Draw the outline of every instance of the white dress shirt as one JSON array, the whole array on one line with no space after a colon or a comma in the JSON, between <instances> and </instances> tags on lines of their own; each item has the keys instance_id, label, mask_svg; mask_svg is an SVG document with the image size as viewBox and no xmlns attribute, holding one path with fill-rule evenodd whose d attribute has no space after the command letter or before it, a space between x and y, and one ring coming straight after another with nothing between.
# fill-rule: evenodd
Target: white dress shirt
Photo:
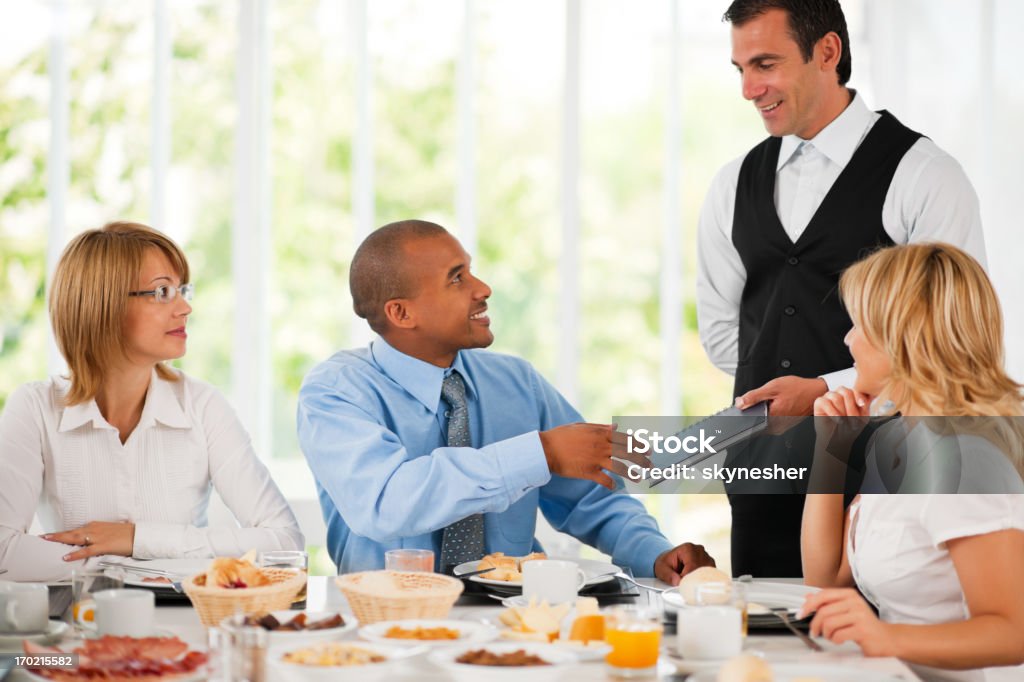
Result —
<instances>
[{"instance_id":1,"label":"white dress shirt","mask_svg":"<svg viewBox=\"0 0 1024 682\"><path fill-rule=\"evenodd\" d=\"M862 594L879 609L879 617L886 622L909 624L933 624L962 621L971 617L957 573L946 543L950 540L1011 529L1024 530L1024 494L896 495L863 495L850 507L851 523L847 551L854 578ZM994 682L1024 679L1024 667L996 668L967 671L942 671L915 665L915 672L928 681Z\"/></svg>"},{"instance_id":2,"label":"white dress shirt","mask_svg":"<svg viewBox=\"0 0 1024 682\"><path fill-rule=\"evenodd\" d=\"M75 548L27 534L36 510L47 533L74 529L93 521L127 521L135 524L134 558L237 556L249 550L303 549L304 540L292 511L252 447L248 435L225 398L210 385L177 372L179 381L165 381L153 372L139 423L123 445L117 429L106 422L94 400L68 407L61 404L70 382L61 376L20 386L10 397L0 421L0 565L8 569L7 580L62 580L79 562L67 563L61 558ZM211 484L237 519L240 527L205 527Z\"/></svg>"},{"instance_id":3,"label":"white dress shirt","mask_svg":"<svg viewBox=\"0 0 1024 682\"><path fill-rule=\"evenodd\" d=\"M962 248L985 265L985 252L978 197L958 162L923 136L910 148L897 167L882 208L882 225L895 244L929 241L943 241ZM728 374L735 374L738 357L739 309L747 273L731 240L737 185L744 154L724 167L715 177L700 216L698 234L697 310L701 342L712 362ZM791 135L782 138L777 166L775 202L780 221L793 242L799 238L821 203L880 115L870 110L856 93L847 109L809 141ZM840 385L852 386L856 375L853 368L823 376L831 390Z\"/></svg>"}]
</instances>

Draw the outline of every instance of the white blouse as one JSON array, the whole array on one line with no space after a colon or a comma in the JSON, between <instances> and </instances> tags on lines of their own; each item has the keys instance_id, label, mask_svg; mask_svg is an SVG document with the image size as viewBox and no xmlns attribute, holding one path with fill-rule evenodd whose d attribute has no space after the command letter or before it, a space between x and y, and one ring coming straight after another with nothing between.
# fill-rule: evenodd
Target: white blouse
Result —
<instances>
[{"instance_id":1,"label":"white blouse","mask_svg":"<svg viewBox=\"0 0 1024 682\"><path fill-rule=\"evenodd\" d=\"M970 614L954 565L946 544L949 540L1010 529L1024 530L1024 494L970 494L950 495L894 494L890 495L863 495L850 508L852 520L848 543L848 556L856 584L865 597L879 609L880 618L887 622L911 624L933 624L966 620ZM961 671L946 671L916 666L914 670L926 680L989 682L1024 679L1024 667Z\"/></svg>"},{"instance_id":2,"label":"white blouse","mask_svg":"<svg viewBox=\"0 0 1024 682\"><path fill-rule=\"evenodd\" d=\"M64 562L61 558L73 548L27 534L37 509L46 533L75 529L93 521L127 521L135 524L134 558L237 556L249 550L303 549L304 540L290 507L255 453L247 433L225 398L213 387L175 370L179 381L161 380L154 370L139 423L123 445L116 428L106 422L94 400L66 408L61 402L70 385L62 376L21 386L10 396L0 422L0 566L9 570L4 579L27 581L60 580L80 562ZM207 527L206 514L212 484L241 527Z\"/></svg>"}]
</instances>

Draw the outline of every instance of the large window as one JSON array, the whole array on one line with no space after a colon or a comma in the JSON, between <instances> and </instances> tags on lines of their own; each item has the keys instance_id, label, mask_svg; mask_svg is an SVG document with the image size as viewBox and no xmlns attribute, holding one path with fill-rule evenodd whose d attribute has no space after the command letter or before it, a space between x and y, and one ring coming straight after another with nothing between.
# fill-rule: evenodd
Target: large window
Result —
<instances>
[{"instance_id":1,"label":"large window","mask_svg":"<svg viewBox=\"0 0 1024 682\"><path fill-rule=\"evenodd\" d=\"M730 400L732 379L709 365L697 337L694 292L696 225L701 203L717 169L765 135L729 61L729 26L719 21L725 2L590 0L157 0L119 4L97 0L23 0L6 11L0 34L0 406L16 385L62 369L49 346L44 294L47 274L70 235L114 218L150 222L182 242L198 285L188 353L180 365L228 393L289 498L313 510L314 485L297 445L294 422L298 386L311 366L339 349L366 342L368 329L352 316L346 271L356 243L374 226L409 216L437 220L465 240L479 275L491 285L496 350L525 356L571 398L589 420L607 422L616 414L710 413ZM855 85L875 108L888 108L961 159L982 196L992 274L1004 295L1024 286L1015 255L1022 244L1014 205L1022 141L1015 124L1024 108L1011 76L1011 46L1024 18L1019 2L845 1L851 27ZM673 539L705 541L727 565L728 510L722 498L650 498L645 501ZM1010 370L1024 375L1024 320L1011 303L1006 305Z\"/></svg>"}]
</instances>

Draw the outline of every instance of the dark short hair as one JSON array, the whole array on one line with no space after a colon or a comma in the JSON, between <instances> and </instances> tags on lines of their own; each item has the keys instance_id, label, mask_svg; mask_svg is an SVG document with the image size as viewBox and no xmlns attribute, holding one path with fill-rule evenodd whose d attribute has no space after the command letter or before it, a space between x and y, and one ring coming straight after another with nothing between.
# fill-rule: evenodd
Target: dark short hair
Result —
<instances>
[{"instance_id":1,"label":"dark short hair","mask_svg":"<svg viewBox=\"0 0 1024 682\"><path fill-rule=\"evenodd\" d=\"M852 63L848 31L845 16L838 0L734 0L723 16L723 21L729 22L736 26L741 26L773 9L780 9L786 11L791 34L801 51L805 62L809 62L813 55L814 45L830 32L835 32L842 42L840 59L837 65L837 74L840 85L845 85L850 79L852 72Z\"/></svg>"},{"instance_id":2,"label":"dark short hair","mask_svg":"<svg viewBox=\"0 0 1024 682\"><path fill-rule=\"evenodd\" d=\"M446 235L450 234L438 224L420 220L404 220L385 225L372 232L359 246L352 259L349 275L349 284L355 313L367 321L373 331L382 334L386 328L385 304L390 300L409 296L411 286L407 279L403 265L403 246L409 239Z\"/></svg>"}]
</instances>

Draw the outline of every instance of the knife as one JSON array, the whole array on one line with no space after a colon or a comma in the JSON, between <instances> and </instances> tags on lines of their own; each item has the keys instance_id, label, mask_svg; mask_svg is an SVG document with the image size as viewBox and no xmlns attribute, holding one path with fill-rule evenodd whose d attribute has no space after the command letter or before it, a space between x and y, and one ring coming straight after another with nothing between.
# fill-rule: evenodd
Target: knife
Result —
<instances>
[{"instance_id":1,"label":"knife","mask_svg":"<svg viewBox=\"0 0 1024 682\"><path fill-rule=\"evenodd\" d=\"M482 574L487 573L496 569L496 567L491 567L485 569L464 573L458 574L454 574L454 577L458 578L463 579Z\"/></svg>"}]
</instances>

